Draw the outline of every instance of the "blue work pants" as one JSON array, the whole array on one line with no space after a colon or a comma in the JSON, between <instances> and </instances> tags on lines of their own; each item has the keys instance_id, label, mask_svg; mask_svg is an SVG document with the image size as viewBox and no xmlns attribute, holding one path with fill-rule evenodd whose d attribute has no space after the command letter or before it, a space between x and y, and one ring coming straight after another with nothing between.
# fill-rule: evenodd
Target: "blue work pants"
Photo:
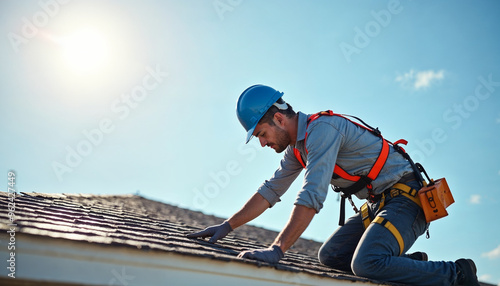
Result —
<instances>
[{"instance_id":1,"label":"blue work pants","mask_svg":"<svg viewBox=\"0 0 500 286\"><path fill-rule=\"evenodd\" d=\"M371 223L365 231L360 212L346 220L345 225L338 228L322 246L319 251L319 261L323 264L336 269L352 272L358 276L383 281L396 282L411 285L455 285L457 276L455 263L442 261L422 261L414 260L405 255L409 248L413 245L417 238L425 232L428 226L421 208L410 199L402 195L392 197L388 195L385 199L385 206L379 211L379 203L368 203L372 216L381 216L393 224L400 233L404 242L403 253L400 257L400 247L394 235L383 225L376 223ZM415 181L407 184L415 188L419 189Z\"/></svg>"}]
</instances>

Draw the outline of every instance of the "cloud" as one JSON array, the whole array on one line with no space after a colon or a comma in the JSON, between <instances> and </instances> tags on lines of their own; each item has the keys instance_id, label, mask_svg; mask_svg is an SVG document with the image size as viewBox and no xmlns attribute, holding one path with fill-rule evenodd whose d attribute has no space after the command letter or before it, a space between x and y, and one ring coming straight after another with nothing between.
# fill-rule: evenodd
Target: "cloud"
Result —
<instances>
[{"instance_id":1,"label":"cloud","mask_svg":"<svg viewBox=\"0 0 500 286\"><path fill-rule=\"evenodd\" d=\"M480 256L485 257L486 257L490 259L495 259L500 258L500 246L499 244L496 248L488 252L484 253Z\"/></svg>"},{"instance_id":2,"label":"cloud","mask_svg":"<svg viewBox=\"0 0 500 286\"><path fill-rule=\"evenodd\" d=\"M481 196L476 194L474 194L470 196L469 202L472 204L480 204Z\"/></svg>"},{"instance_id":3,"label":"cloud","mask_svg":"<svg viewBox=\"0 0 500 286\"><path fill-rule=\"evenodd\" d=\"M434 82L440 81L444 79L444 70L434 71L435 70L420 71L416 71L412 69L410 71L405 73L402 75L398 75L395 79L396 82L400 82L403 87L408 87L417 90L430 87Z\"/></svg>"},{"instance_id":4,"label":"cloud","mask_svg":"<svg viewBox=\"0 0 500 286\"><path fill-rule=\"evenodd\" d=\"M429 87L433 81L438 81L443 79L444 77L444 71L442 70L438 72L435 72L431 70L427 71L419 72L416 75L416 79L414 85L415 88L417 89Z\"/></svg>"},{"instance_id":5,"label":"cloud","mask_svg":"<svg viewBox=\"0 0 500 286\"><path fill-rule=\"evenodd\" d=\"M482 275L479 277L478 278L479 281L491 281L492 276L489 274L486 274Z\"/></svg>"}]
</instances>

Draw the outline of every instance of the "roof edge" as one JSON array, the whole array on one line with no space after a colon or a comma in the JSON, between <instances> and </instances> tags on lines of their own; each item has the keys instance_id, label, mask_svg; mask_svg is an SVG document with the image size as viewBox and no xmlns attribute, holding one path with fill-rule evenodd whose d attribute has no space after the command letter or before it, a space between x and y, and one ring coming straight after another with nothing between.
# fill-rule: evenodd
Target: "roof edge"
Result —
<instances>
[{"instance_id":1,"label":"roof edge","mask_svg":"<svg viewBox=\"0 0 500 286\"><path fill-rule=\"evenodd\" d=\"M382 285L340 277L335 279L302 272L293 272L277 269L271 265L247 263L243 260L239 261L225 261L170 252L151 250L147 251L125 247L115 247L111 248L98 244L20 234L16 239L16 258L20 261L29 261L29 265L20 264L17 277L21 279L90 285L107 285L119 283L121 279L129 284L152 285L167 278L169 282L185 285L215 284L240 285L283 285L283 283L306 285L352 285L352 283L361 283L365 285ZM0 253L5 253L6 249L0 249ZM7 236L1 233L2 240Z\"/></svg>"}]
</instances>

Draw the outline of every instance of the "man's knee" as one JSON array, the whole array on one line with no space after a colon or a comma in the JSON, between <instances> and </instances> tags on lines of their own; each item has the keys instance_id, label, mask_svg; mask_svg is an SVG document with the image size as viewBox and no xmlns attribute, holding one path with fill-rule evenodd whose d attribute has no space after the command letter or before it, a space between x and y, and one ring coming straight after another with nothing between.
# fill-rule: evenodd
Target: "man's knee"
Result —
<instances>
[{"instance_id":1,"label":"man's knee","mask_svg":"<svg viewBox=\"0 0 500 286\"><path fill-rule=\"evenodd\" d=\"M328 265L328 259L330 254L326 251L325 251L323 247L321 247L318 252L318 259L321 264Z\"/></svg>"},{"instance_id":2,"label":"man's knee","mask_svg":"<svg viewBox=\"0 0 500 286\"><path fill-rule=\"evenodd\" d=\"M320 248L319 252L318 253L318 259L320 263L327 266L335 269L344 271L351 272L350 264L351 258L350 256L348 257L339 256L337 252L326 251L324 248Z\"/></svg>"},{"instance_id":3,"label":"man's knee","mask_svg":"<svg viewBox=\"0 0 500 286\"><path fill-rule=\"evenodd\" d=\"M354 274L361 277L376 279L378 278L384 268L385 263L384 262L385 257L381 256L354 256L351 263L351 268Z\"/></svg>"}]
</instances>

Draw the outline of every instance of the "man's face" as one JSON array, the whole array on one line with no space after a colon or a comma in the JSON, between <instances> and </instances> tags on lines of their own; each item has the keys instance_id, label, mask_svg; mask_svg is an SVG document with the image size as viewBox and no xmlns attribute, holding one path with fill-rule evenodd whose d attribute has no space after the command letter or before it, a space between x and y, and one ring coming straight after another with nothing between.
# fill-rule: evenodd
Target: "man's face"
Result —
<instances>
[{"instance_id":1,"label":"man's face","mask_svg":"<svg viewBox=\"0 0 500 286\"><path fill-rule=\"evenodd\" d=\"M284 151L290 143L291 141L290 135L279 125L271 125L267 123L259 123L256 128L254 134L259 140L262 147L268 146L274 149L278 154Z\"/></svg>"}]
</instances>

